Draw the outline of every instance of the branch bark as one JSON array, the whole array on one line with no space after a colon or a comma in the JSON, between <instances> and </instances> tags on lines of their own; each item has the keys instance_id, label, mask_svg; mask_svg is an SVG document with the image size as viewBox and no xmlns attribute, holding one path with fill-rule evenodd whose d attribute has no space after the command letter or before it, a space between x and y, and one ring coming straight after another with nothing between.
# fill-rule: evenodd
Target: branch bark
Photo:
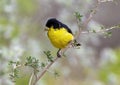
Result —
<instances>
[{"instance_id":1,"label":"branch bark","mask_svg":"<svg viewBox=\"0 0 120 85\"><path fill-rule=\"evenodd\" d=\"M54 63L60 58L56 57L53 61L54 62L52 62L45 67L41 73L33 83L33 85L37 85L36 84L38 81L38 79L39 81L46 72L53 64Z\"/></svg>"},{"instance_id":2,"label":"branch bark","mask_svg":"<svg viewBox=\"0 0 120 85\"><path fill-rule=\"evenodd\" d=\"M99 30L94 33L103 33L110 30L117 28L120 28L120 27L119 23L118 25L113 26L106 29ZM92 31L85 31L81 32L82 34L93 33L95 32Z\"/></svg>"}]
</instances>

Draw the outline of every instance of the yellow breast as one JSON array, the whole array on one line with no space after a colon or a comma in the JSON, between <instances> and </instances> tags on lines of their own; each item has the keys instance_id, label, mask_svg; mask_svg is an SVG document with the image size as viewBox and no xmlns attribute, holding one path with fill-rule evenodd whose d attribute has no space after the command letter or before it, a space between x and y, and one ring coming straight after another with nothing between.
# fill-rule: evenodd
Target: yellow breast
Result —
<instances>
[{"instance_id":1,"label":"yellow breast","mask_svg":"<svg viewBox=\"0 0 120 85\"><path fill-rule=\"evenodd\" d=\"M53 29L53 27L52 27L50 28L49 28L48 32L48 36L51 42L55 47L60 48L65 48L71 40L73 40L74 37L73 36L71 33L67 32L67 30L63 28L57 29Z\"/></svg>"}]
</instances>

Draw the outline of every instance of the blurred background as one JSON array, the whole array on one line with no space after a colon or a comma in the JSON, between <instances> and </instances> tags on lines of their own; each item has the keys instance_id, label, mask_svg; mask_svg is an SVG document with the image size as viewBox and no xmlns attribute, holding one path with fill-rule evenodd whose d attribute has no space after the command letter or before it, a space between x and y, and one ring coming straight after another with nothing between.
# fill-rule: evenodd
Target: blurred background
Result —
<instances>
[{"instance_id":1,"label":"blurred background","mask_svg":"<svg viewBox=\"0 0 120 85\"><path fill-rule=\"evenodd\" d=\"M40 61L44 59L45 55L44 55L43 51L50 50L53 56L56 56L57 49L52 46L49 40L45 31L44 32L46 22L49 18L54 17L61 21L69 26L74 33L78 30L78 26L74 14L76 11L80 12L83 16L83 22L89 15L91 9L95 7L96 0L0 0L0 85L28 85L28 81L30 76L29 70L22 69L21 75L18 79L15 84L10 80L9 75L9 68L8 64L10 60L24 62L27 55L28 56L33 56L39 59ZM112 32L112 36L107 38L103 35L95 33L81 34L78 40L82 45L79 49L72 48L67 50L66 54L65 52L66 57L63 57L55 63L38 83L37 85L93 85L120 85L120 33L120 29L109 30ZM93 29L98 30L101 25L107 28L115 25L120 24L120 0L114 0L114 1L102 3L98 6L98 10L88 25L88 29L84 29L83 31ZM52 72L54 70L58 71L60 75L59 77L55 77Z\"/></svg>"}]
</instances>

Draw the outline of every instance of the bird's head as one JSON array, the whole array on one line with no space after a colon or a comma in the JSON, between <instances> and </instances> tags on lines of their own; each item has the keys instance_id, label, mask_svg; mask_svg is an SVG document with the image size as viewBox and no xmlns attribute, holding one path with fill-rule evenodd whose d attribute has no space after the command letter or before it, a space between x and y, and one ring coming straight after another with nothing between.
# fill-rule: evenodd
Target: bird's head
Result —
<instances>
[{"instance_id":1,"label":"bird's head","mask_svg":"<svg viewBox=\"0 0 120 85\"><path fill-rule=\"evenodd\" d=\"M49 18L46 24L46 27L51 28L49 27L53 27L55 29L60 27L61 26L59 21L58 20L54 18L50 18L50 20Z\"/></svg>"}]
</instances>

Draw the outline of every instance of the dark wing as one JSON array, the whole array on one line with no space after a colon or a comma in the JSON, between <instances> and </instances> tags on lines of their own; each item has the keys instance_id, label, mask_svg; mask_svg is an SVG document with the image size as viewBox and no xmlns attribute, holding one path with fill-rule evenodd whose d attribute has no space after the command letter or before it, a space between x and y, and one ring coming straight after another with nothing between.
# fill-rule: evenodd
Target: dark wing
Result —
<instances>
[{"instance_id":1,"label":"dark wing","mask_svg":"<svg viewBox=\"0 0 120 85\"><path fill-rule=\"evenodd\" d=\"M60 25L59 27L64 27L69 33L73 34L70 28L66 25L60 22L59 21Z\"/></svg>"}]
</instances>

